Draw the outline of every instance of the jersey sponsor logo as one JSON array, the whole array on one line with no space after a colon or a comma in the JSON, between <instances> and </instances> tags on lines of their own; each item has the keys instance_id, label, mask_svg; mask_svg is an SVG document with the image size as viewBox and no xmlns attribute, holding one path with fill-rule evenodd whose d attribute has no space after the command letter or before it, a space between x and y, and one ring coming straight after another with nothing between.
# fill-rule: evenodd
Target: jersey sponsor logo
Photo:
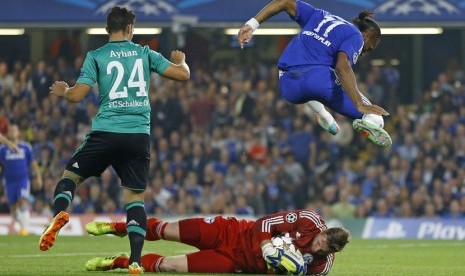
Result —
<instances>
[{"instance_id":1,"label":"jersey sponsor logo","mask_svg":"<svg viewBox=\"0 0 465 276\"><path fill-rule=\"evenodd\" d=\"M204 218L205 223L210 224L211 224L215 221L215 217L207 217L209 218Z\"/></svg>"},{"instance_id":2,"label":"jersey sponsor logo","mask_svg":"<svg viewBox=\"0 0 465 276\"><path fill-rule=\"evenodd\" d=\"M10 150L7 150L6 153L5 159L8 160L18 160L25 159L25 152L24 150L20 148L18 152L14 152Z\"/></svg>"},{"instance_id":3,"label":"jersey sponsor logo","mask_svg":"<svg viewBox=\"0 0 465 276\"><path fill-rule=\"evenodd\" d=\"M305 31L301 33L304 35L310 36L317 40L326 46L329 47L331 46L331 42L325 38L316 33L312 31Z\"/></svg>"},{"instance_id":4,"label":"jersey sponsor logo","mask_svg":"<svg viewBox=\"0 0 465 276\"><path fill-rule=\"evenodd\" d=\"M117 57L115 58L127 57L138 56L138 55L137 51L133 50L134 51L115 51L111 50L110 53L110 58Z\"/></svg>"},{"instance_id":5,"label":"jersey sponsor logo","mask_svg":"<svg viewBox=\"0 0 465 276\"><path fill-rule=\"evenodd\" d=\"M288 213L285 218L288 223L293 223L297 221L297 214L295 213Z\"/></svg>"},{"instance_id":6,"label":"jersey sponsor logo","mask_svg":"<svg viewBox=\"0 0 465 276\"><path fill-rule=\"evenodd\" d=\"M125 108L138 107L149 106L149 101L147 100L141 101L134 100L130 101L114 101L109 103L109 108Z\"/></svg>"},{"instance_id":7,"label":"jersey sponsor logo","mask_svg":"<svg viewBox=\"0 0 465 276\"><path fill-rule=\"evenodd\" d=\"M79 167L78 162L74 162L76 163L72 164L72 167L79 169Z\"/></svg>"}]
</instances>

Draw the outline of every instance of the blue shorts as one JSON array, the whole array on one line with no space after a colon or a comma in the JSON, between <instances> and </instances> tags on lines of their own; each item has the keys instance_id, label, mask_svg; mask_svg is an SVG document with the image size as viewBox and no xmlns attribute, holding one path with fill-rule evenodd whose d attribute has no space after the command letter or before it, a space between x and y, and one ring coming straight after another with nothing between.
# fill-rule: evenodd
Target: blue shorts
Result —
<instances>
[{"instance_id":1,"label":"blue shorts","mask_svg":"<svg viewBox=\"0 0 465 276\"><path fill-rule=\"evenodd\" d=\"M363 114L359 112L348 95L341 86L337 84L337 79L335 74L332 69L326 66L313 66L297 71L280 71L279 85L280 83L281 96L289 102L295 104L302 104L311 101L317 101L336 112L352 119L358 119L362 118Z\"/></svg>"},{"instance_id":2,"label":"blue shorts","mask_svg":"<svg viewBox=\"0 0 465 276\"><path fill-rule=\"evenodd\" d=\"M10 206L14 204L20 200L20 199L24 199L28 200L30 196L30 181L27 179L7 182L6 179L3 179L5 189L7 197L8 203Z\"/></svg>"}]
</instances>

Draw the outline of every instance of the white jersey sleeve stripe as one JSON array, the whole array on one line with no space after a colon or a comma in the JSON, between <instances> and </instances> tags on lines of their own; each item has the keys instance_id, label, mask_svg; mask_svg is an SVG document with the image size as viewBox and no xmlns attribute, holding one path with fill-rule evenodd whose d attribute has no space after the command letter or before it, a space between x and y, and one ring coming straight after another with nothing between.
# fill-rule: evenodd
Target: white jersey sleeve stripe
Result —
<instances>
[{"instance_id":1,"label":"white jersey sleeve stripe","mask_svg":"<svg viewBox=\"0 0 465 276\"><path fill-rule=\"evenodd\" d=\"M282 216L278 216L280 217L275 217L266 219L262 221L262 232L266 232L270 233L271 227L271 225L279 224L284 223L284 220Z\"/></svg>"},{"instance_id":2,"label":"white jersey sleeve stripe","mask_svg":"<svg viewBox=\"0 0 465 276\"><path fill-rule=\"evenodd\" d=\"M326 228L321 222L319 218L319 216L312 212L305 211L301 211L299 214L300 217L306 218L311 220L317 227L320 231L325 230Z\"/></svg>"}]
</instances>

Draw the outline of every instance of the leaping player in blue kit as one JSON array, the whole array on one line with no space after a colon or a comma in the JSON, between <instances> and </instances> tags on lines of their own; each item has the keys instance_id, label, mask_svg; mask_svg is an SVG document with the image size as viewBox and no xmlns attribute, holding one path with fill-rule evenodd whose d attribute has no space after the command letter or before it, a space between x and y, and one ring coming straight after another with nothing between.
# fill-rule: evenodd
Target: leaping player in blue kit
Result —
<instances>
[{"instance_id":1,"label":"leaping player in blue kit","mask_svg":"<svg viewBox=\"0 0 465 276\"><path fill-rule=\"evenodd\" d=\"M292 39L282 54L278 62L281 95L289 102L295 104L304 104L304 111L308 114L314 113L320 126L333 135L337 134L339 127L332 115L326 110L324 106L353 120L353 128L361 133L375 144L384 147L390 146L392 141L388 133L383 129L384 123L383 116L390 115L384 108L372 104L359 90L352 67L360 56L375 49L379 45L381 34L380 27L373 18L373 13L368 11L362 11L352 23L328 12L314 7L307 3L299 0L274 0L264 7L255 17L248 20L238 33L238 41L241 47L250 41L259 24L282 11L288 13L292 20L296 21L302 28L298 35Z\"/></svg>"}]
</instances>

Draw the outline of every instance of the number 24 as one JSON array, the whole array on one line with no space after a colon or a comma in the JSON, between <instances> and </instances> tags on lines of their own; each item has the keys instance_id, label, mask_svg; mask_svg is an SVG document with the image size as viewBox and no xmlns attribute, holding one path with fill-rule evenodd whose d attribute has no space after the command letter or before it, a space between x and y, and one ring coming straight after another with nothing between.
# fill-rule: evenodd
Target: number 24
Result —
<instances>
[{"instance_id":1,"label":"number 24","mask_svg":"<svg viewBox=\"0 0 465 276\"><path fill-rule=\"evenodd\" d=\"M146 81L144 80L143 67L142 59L138 58L140 59L136 59L135 63L131 72L127 85L123 87L123 91L116 91L120 85L122 81L124 73L124 68L120 61L111 61L107 66L107 75L111 75L113 67L117 69L117 73L116 79L112 86L110 90L109 95L110 100L112 100L120 98L124 98L128 97L128 93L127 88L139 87L139 91L135 93L139 97L147 96L146 85ZM138 81L133 80L137 73Z\"/></svg>"}]
</instances>

